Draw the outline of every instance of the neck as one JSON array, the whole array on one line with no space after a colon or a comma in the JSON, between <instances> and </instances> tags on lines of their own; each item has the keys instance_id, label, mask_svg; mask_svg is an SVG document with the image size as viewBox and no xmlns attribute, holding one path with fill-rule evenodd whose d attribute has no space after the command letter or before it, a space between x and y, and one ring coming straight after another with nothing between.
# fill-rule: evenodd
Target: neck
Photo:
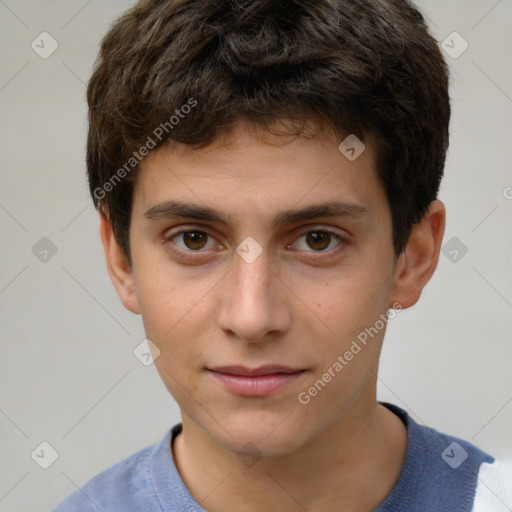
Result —
<instances>
[{"instance_id":1,"label":"neck","mask_svg":"<svg viewBox=\"0 0 512 512\"><path fill-rule=\"evenodd\" d=\"M183 431L175 440L173 448L174 460L182 479L194 498L209 512L220 512L230 509L235 502L238 512L261 512L269 510L279 510L283 512L322 512L326 510L336 510L366 512L372 511L382 502L398 480L405 458L407 446L407 431L400 419L390 411L374 402L369 406L357 401L336 424L305 446L287 455L248 460L226 450L210 438L205 431L187 416L183 415Z\"/></svg>"}]
</instances>

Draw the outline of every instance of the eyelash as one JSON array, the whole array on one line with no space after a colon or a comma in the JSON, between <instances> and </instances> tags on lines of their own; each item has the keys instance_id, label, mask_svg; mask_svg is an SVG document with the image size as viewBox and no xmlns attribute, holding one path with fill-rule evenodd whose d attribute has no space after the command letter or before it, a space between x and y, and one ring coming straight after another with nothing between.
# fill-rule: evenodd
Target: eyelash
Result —
<instances>
[{"instance_id":1,"label":"eyelash","mask_svg":"<svg viewBox=\"0 0 512 512\"><path fill-rule=\"evenodd\" d=\"M293 244L303 237L311 233L320 233L327 234L338 241L338 245L333 249L329 250L325 250L314 251L316 250L304 251L303 257L307 259L315 260L321 257L327 257L336 255L344 248L347 243L346 239L338 234L326 228L320 228L316 229L310 229L301 233L295 240ZM189 249L185 250L177 247L173 240L179 236L188 233L200 233L205 234L208 238L207 242L215 238L206 231L202 229L190 228L186 228L170 234L163 237L162 243L170 246L173 252L181 256L185 256L191 259L204 258L206 252L200 249L196 251ZM299 249L292 249L294 250L303 252Z\"/></svg>"}]
</instances>

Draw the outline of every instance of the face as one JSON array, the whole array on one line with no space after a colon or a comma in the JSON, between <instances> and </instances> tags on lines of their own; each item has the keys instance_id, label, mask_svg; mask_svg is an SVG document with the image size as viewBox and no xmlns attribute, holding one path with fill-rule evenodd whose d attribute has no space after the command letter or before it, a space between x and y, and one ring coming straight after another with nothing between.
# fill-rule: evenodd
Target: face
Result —
<instances>
[{"instance_id":1,"label":"face","mask_svg":"<svg viewBox=\"0 0 512 512\"><path fill-rule=\"evenodd\" d=\"M375 152L370 138L363 153L352 162L339 151L336 138L323 132L308 140L296 138L264 140L242 123L207 148L199 150L177 145L156 151L143 161L135 190L130 235L132 292L121 293L126 306L142 315L147 336L161 352L154 362L164 383L181 408L183 421L200 427L212 439L229 451L238 452L251 443L264 455L284 455L333 430L354 410L361 414L375 406L375 376L383 333L382 320L393 301L396 270L390 210L375 170ZM372 335L363 343L360 335L373 326Z\"/></svg>"}]
</instances>

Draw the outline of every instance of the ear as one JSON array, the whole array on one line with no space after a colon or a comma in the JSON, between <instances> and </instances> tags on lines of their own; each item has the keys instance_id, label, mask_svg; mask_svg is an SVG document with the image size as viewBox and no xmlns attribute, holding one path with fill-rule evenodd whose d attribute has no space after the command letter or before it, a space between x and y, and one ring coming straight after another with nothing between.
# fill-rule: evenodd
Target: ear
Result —
<instances>
[{"instance_id":1,"label":"ear","mask_svg":"<svg viewBox=\"0 0 512 512\"><path fill-rule=\"evenodd\" d=\"M135 290L135 286L133 272L130 264L124 254L113 231L109 220L104 214L100 214L100 233L105 253L107 268L112 281L123 304L132 313L139 314L140 310Z\"/></svg>"},{"instance_id":2,"label":"ear","mask_svg":"<svg viewBox=\"0 0 512 512\"><path fill-rule=\"evenodd\" d=\"M446 214L444 204L438 200L432 201L427 212L419 222L413 226L409 239L405 248L398 258L395 267L394 285L389 304L398 303L404 308L414 305L418 300L424 287L432 276L437 266L445 227L445 220Z\"/></svg>"}]
</instances>

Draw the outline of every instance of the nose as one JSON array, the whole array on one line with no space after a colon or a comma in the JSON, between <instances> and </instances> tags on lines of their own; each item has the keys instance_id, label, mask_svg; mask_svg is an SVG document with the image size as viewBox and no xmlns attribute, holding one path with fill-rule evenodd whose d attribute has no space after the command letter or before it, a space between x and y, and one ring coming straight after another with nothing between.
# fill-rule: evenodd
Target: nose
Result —
<instances>
[{"instance_id":1,"label":"nose","mask_svg":"<svg viewBox=\"0 0 512 512\"><path fill-rule=\"evenodd\" d=\"M289 306L286 300L286 288L280 280L275 271L270 268L265 251L251 264L235 254L234 265L223 281L217 315L218 326L229 335L250 343L264 343L277 337L288 329L290 325L290 315Z\"/></svg>"}]
</instances>

